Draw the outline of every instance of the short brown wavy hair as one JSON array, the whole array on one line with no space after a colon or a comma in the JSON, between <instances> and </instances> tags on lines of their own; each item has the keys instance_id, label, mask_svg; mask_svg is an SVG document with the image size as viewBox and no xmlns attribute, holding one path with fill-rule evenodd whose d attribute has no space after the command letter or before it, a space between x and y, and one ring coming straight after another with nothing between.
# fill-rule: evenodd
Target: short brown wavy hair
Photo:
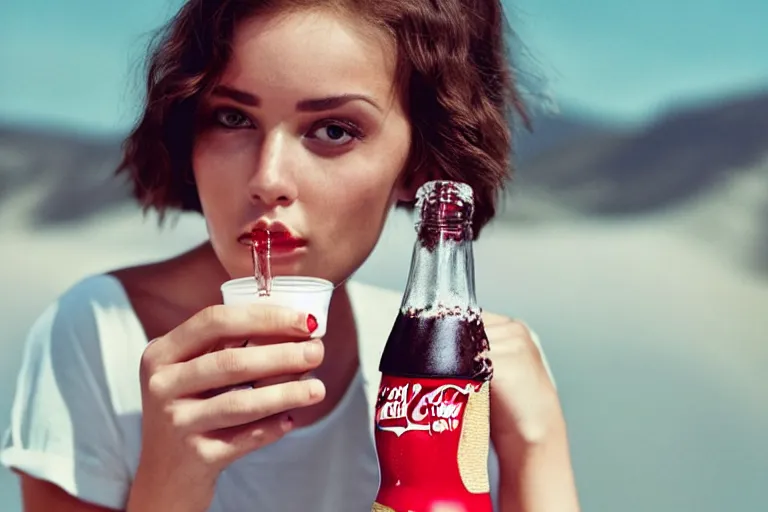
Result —
<instances>
[{"instance_id":1,"label":"short brown wavy hair","mask_svg":"<svg viewBox=\"0 0 768 512\"><path fill-rule=\"evenodd\" d=\"M240 21L267 11L325 7L358 17L393 38L397 53L397 80L412 126L411 153L403 175L406 183L420 171L428 170L430 178L452 179L468 183L474 189L476 205L473 225L475 236L495 214L498 197L511 175L512 123L516 117L528 121L514 78L507 43L508 27L501 0L189 0L158 34L148 64L145 107L139 122L124 143L124 156L116 172L129 176L135 196L145 209L154 208L163 216L167 210L202 211L192 173L191 158L195 135L195 119L200 98L217 82L229 59L234 31Z\"/></svg>"}]
</instances>

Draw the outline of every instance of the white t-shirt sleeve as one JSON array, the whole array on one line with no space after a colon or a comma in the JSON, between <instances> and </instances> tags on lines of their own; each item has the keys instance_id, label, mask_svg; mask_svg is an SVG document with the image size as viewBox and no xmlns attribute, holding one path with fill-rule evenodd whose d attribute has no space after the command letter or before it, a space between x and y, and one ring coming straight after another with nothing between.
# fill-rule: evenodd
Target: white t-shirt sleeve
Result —
<instances>
[{"instance_id":1,"label":"white t-shirt sleeve","mask_svg":"<svg viewBox=\"0 0 768 512\"><path fill-rule=\"evenodd\" d=\"M121 450L122 442L116 414L112 405L101 352L101 343L93 305L87 294L70 291L45 311L30 330L18 379L10 425L4 436L0 453L0 463L56 485L83 501L114 509L123 509L127 498L131 477Z\"/></svg>"}]
</instances>

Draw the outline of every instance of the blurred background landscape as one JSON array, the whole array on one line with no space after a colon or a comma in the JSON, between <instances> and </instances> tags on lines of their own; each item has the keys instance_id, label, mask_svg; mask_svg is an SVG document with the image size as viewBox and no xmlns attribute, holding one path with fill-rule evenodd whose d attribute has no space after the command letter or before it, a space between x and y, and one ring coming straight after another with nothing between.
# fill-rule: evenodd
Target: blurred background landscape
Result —
<instances>
[{"instance_id":1,"label":"blurred background landscape","mask_svg":"<svg viewBox=\"0 0 768 512\"><path fill-rule=\"evenodd\" d=\"M524 319L539 332L557 379L569 423L577 479L585 512L747 512L768 510L768 61L764 54L768 47L768 4L760 0L700 1L692 7L679 1L625 4L600 0L577 4L560 0L524 0L510 5L510 19L526 49L521 65L535 97L534 132L518 134L518 171L503 200L499 216L476 244L477 290L484 308ZM111 177L140 99L141 59L149 33L178 7L177 0L143 0L119 4L94 0L73 0L60 6L35 0L0 5L0 347L0 429L6 426L26 331L45 305L85 275L176 254L206 238L201 218L187 214L161 230L152 214L145 218L129 198L125 185ZM378 247L356 278L373 284L403 289L414 235L408 216L394 213ZM0 474L0 512L21 511L15 477L4 470Z\"/></svg>"}]
</instances>

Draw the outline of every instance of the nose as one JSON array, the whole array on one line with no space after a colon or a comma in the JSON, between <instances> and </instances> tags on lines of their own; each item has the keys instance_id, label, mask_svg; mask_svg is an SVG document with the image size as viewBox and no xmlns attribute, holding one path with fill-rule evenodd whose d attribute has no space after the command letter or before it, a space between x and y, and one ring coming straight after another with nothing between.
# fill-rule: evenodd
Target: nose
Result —
<instances>
[{"instance_id":1,"label":"nose","mask_svg":"<svg viewBox=\"0 0 768 512\"><path fill-rule=\"evenodd\" d=\"M297 194L297 187L288 149L288 138L282 134L277 132L268 135L263 139L255 169L248 183L248 192L253 203L269 208L276 206L286 206L295 201Z\"/></svg>"}]
</instances>

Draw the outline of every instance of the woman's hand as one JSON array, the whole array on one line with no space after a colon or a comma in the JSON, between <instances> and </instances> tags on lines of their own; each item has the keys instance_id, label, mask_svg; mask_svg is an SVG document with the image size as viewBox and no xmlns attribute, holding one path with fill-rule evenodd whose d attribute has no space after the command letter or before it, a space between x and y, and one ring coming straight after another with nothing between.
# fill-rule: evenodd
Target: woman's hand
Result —
<instances>
[{"instance_id":1,"label":"woman's hand","mask_svg":"<svg viewBox=\"0 0 768 512\"><path fill-rule=\"evenodd\" d=\"M484 313L483 318L489 341L494 372L491 384L491 436L499 458L501 474L501 512L574 512L579 510L578 502L571 464L564 418L555 387L548 373L539 350L525 325L503 316Z\"/></svg>"},{"instance_id":2,"label":"woman's hand","mask_svg":"<svg viewBox=\"0 0 768 512\"><path fill-rule=\"evenodd\" d=\"M213 497L216 481L220 472L238 458L277 440L292 428L292 420L285 411L315 404L324 399L325 389L321 381L300 377L320 365L324 355L322 341L308 339L317 322L311 316L288 309L255 304L240 306L213 306L202 311L166 335L151 342L143 354L140 372L142 399L142 448L139 467L129 496L128 511L194 512L207 510ZM251 386L221 391L244 383L255 383ZM236 348L220 348L233 343L240 346Z\"/></svg>"}]
</instances>

